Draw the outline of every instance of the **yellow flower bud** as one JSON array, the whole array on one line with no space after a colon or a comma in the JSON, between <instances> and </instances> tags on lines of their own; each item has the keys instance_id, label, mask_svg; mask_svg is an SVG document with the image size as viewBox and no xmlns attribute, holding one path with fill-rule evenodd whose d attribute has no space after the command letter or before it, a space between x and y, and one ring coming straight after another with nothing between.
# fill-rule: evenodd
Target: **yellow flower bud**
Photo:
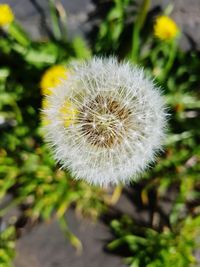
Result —
<instances>
[{"instance_id":1,"label":"yellow flower bud","mask_svg":"<svg viewBox=\"0 0 200 267\"><path fill-rule=\"evenodd\" d=\"M14 19L14 15L9 5L5 4L0 4L0 27L2 27L10 24Z\"/></svg>"},{"instance_id":2,"label":"yellow flower bud","mask_svg":"<svg viewBox=\"0 0 200 267\"><path fill-rule=\"evenodd\" d=\"M157 17L157 18L154 25L154 35L160 39L164 41L172 40L173 39L178 35L179 31L179 29L177 25L170 17L162 15L164 16L162 16Z\"/></svg>"}]
</instances>

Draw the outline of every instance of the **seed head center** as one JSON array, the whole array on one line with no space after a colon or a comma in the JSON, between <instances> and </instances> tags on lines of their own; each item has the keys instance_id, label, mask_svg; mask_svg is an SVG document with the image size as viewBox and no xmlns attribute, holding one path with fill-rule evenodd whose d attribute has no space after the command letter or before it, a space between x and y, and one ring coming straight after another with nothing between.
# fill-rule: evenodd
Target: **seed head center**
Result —
<instances>
[{"instance_id":1,"label":"seed head center","mask_svg":"<svg viewBox=\"0 0 200 267\"><path fill-rule=\"evenodd\" d=\"M130 110L120 102L116 100L111 97L104 97L99 95L92 100L88 101L84 106L80 113L79 118L79 122L81 125L81 129L84 135L87 139L89 143L98 147L105 147L110 148L119 143L123 140L124 134L126 134L129 122L130 116Z\"/></svg>"}]
</instances>

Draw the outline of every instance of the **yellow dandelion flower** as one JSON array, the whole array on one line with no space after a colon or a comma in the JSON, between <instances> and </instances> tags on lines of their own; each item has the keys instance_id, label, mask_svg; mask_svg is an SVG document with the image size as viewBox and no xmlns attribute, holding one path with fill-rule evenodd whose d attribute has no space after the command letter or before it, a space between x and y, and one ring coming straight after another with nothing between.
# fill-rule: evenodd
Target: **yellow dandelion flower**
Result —
<instances>
[{"instance_id":1,"label":"yellow dandelion flower","mask_svg":"<svg viewBox=\"0 0 200 267\"><path fill-rule=\"evenodd\" d=\"M170 17L162 15L164 16L162 16L157 17L157 18L154 25L154 35L160 39L164 41L171 40L175 38L178 34L179 33L179 29L177 25Z\"/></svg>"},{"instance_id":2,"label":"yellow dandelion flower","mask_svg":"<svg viewBox=\"0 0 200 267\"><path fill-rule=\"evenodd\" d=\"M79 112L78 110L73 104L70 100L66 100L59 110L60 118L63 122L63 124L66 128L75 123L75 121ZM51 121L43 112L41 115L41 121L43 126L48 126L51 122ZM42 109L48 108L49 106L49 102L47 99L43 99L42 102Z\"/></svg>"},{"instance_id":3,"label":"yellow dandelion flower","mask_svg":"<svg viewBox=\"0 0 200 267\"><path fill-rule=\"evenodd\" d=\"M79 113L79 111L78 110L70 100L65 100L64 104L61 107L59 111L61 118L63 121L63 123L66 128L73 124L74 124L75 120L76 120Z\"/></svg>"},{"instance_id":4,"label":"yellow dandelion flower","mask_svg":"<svg viewBox=\"0 0 200 267\"><path fill-rule=\"evenodd\" d=\"M9 5L5 4L0 4L0 27L8 25L14 20L14 15Z\"/></svg>"},{"instance_id":5,"label":"yellow dandelion flower","mask_svg":"<svg viewBox=\"0 0 200 267\"><path fill-rule=\"evenodd\" d=\"M42 92L43 95L51 95L51 92L52 94L51 88L55 87L61 83L62 79L66 79L68 75L68 73L66 69L61 65L56 65L46 70L46 71L43 75L41 80L40 85ZM41 117L41 121L43 126L47 126L51 122L42 112ZM48 108L49 104L48 100L46 99L42 99L42 109Z\"/></svg>"},{"instance_id":6,"label":"yellow dandelion flower","mask_svg":"<svg viewBox=\"0 0 200 267\"><path fill-rule=\"evenodd\" d=\"M67 72L65 67L61 65L56 65L52 67L51 67L48 69L46 71L43 75L41 81L40 80L40 85L42 92L43 95L50 95L51 93L51 88L53 88L60 84L62 81L62 79L66 79L68 75L68 72Z\"/></svg>"}]
</instances>

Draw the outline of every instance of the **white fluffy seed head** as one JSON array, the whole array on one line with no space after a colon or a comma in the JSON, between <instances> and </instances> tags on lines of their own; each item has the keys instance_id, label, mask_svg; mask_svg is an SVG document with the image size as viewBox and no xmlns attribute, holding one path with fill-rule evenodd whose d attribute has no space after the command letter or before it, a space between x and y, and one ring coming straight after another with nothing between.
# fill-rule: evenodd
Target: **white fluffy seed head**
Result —
<instances>
[{"instance_id":1,"label":"white fluffy seed head","mask_svg":"<svg viewBox=\"0 0 200 267\"><path fill-rule=\"evenodd\" d=\"M158 89L154 86L153 82L144 77L143 70L126 62L122 63L118 63L116 59L112 58L107 59L97 58L93 58L92 60L80 63L76 63L71 66L71 73L68 79L56 88L52 88L52 94L47 97L48 106L43 111L45 117L48 122L45 128L45 134L47 142L52 146L55 158L60 163L62 167L70 170L73 176L77 179L83 179L90 183L105 186L110 184L127 183L131 180L135 180L139 173L147 167L154 159L155 152L159 151L164 135L164 131L166 114L164 105Z\"/></svg>"}]
</instances>

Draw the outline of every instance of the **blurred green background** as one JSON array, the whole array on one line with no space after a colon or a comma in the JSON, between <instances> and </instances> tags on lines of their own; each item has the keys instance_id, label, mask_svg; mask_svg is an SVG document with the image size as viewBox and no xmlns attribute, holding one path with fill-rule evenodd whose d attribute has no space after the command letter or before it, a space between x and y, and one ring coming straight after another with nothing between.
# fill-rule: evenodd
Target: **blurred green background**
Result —
<instances>
[{"instance_id":1,"label":"blurred green background","mask_svg":"<svg viewBox=\"0 0 200 267\"><path fill-rule=\"evenodd\" d=\"M151 11L151 1L115 0L100 3L97 9L101 15L101 22L91 35L86 39L77 35L68 37L67 18L66 10L60 1L47 0L50 17L51 33L49 37L34 41L25 31L10 7L5 3L0 4L0 208L0 267L11 267L15 254L15 242L21 238L21 221L25 229L30 222L33 228L42 223L46 222L56 217L63 232L77 251L84 253L81 241L70 229L65 216L67 209L73 209L78 214L93 220L103 220L112 233L112 240L104 243L107 253L114 253L123 258L125 264L134 267L167 267L172 266L183 267L198 266L200 224L200 182L199 178L200 164L200 149L199 145L200 113L200 54L198 50L192 49L185 51L180 48L184 30L170 17L174 5L170 4L164 9ZM55 82L56 76L60 77L63 67L73 60L86 60L94 55L114 55L120 60L126 59L143 67L146 73L160 86L167 104L170 117L165 147L154 166L143 174L140 181L129 186L104 189L91 186L83 182L75 182L67 172L59 169L44 142L41 127L43 123L40 113L43 103L43 95L48 86ZM138 212L128 215L125 208L118 212L117 206L123 196L127 196ZM9 212L16 206L21 214L8 216ZM143 221L140 211L145 211L149 220ZM59 69L56 73L55 66ZM158 19L164 19L164 23Z\"/></svg>"}]
</instances>

